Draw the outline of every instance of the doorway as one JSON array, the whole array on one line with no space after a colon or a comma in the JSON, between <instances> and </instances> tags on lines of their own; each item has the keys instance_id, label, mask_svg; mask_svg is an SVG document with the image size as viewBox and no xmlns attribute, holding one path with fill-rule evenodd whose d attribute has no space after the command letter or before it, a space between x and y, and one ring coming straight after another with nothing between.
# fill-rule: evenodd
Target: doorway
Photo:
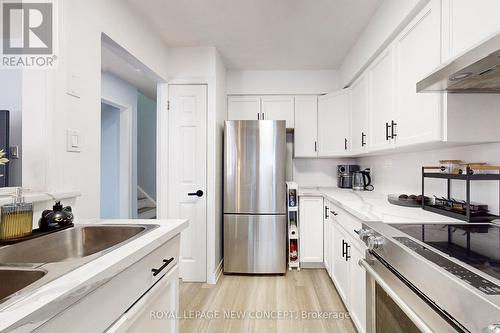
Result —
<instances>
[{"instance_id":1,"label":"doorway","mask_svg":"<svg viewBox=\"0 0 500 333\"><path fill-rule=\"evenodd\" d=\"M189 227L181 233L181 258L180 277L187 282L206 282L207 253L206 249L207 229L207 203L206 199L207 157L207 85L169 85L170 110L169 115L169 166L168 170L169 178L169 217L176 218L189 219Z\"/></svg>"},{"instance_id":2,"label":"doorway","mask_svg":"<svg viewBox=\"0 0 500 333\"><path fill-rule=\"evenodd\" d=\"M101 115L101 218L142 219L157 219L157 168L158 158L157 143L158 109L165 106L158 98L157 89L164 89L163 80L132 55L103 33L101 40L101 96L103 104Z\"/></svg>"},{"instance_id":3,"label":"doorway","mask_svg":"<svg viewBox=\"0 0 500 333\"><path fill-rule=\"evenodd\" d=\"M111 219L120 217L120 156L120 110L113 106L102 102L101 105L101 217Z\"/></svg>"},{"instance_id":4,"label":"doorway","mask_svg":"<svg viewBox=\"0 0 500 333\"><path fill-rule=\"evenodd\" d=\"M101 99L101 152L100 156L101 160L100 166L101 176L101 198L100 202L101 214L101 218L112 219L124 219L132 217L132 203L131 190L133 186L131 174L133 159L133 154L131 144L133 135L131 126L132 108L128 106L119 104L109 100Z\"/></svg>"}]
</instances>

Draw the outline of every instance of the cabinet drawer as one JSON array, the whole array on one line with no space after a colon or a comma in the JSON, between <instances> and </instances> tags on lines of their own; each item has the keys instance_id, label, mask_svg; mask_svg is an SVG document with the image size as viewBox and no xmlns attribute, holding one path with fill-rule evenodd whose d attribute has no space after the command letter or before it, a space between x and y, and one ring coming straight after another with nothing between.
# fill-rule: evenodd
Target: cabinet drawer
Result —
<instances>
[{"instance_id":1,"label":"cabinet drawer","mask_svg":"<svg viewBox=\"0 0 500 333\"><path fill-rule=\"evenodd\" d=\"M332 204L332 209L337 214L335 217L335 221L346 231L348 235L355 239L360 241L358 236L355 230L357 231L361 229L362 225L362 221L358 219L343 209L337 206Z\"/></svg>"},{"instance_id":2,"label":"cabinet drawer","mask_svg":"<svg viewBox=\"0 0 500 333\"><path fill-rule=\"evenodd\" d=\"M111 327L107 329L105 333L136 333L145 332L152 333L156 332L167 333L171 333L178 332L178 320L170 316L177 315L178 311L179 265L176 265L166 274L124 314Z\"/></svg>"},{"instance_id":3,"label":"cabinet drawer","mask_svg":"<svg viewBox=\"0 0 500 333\"><path fill-rule=\"evenodd\" d=\"M176 266L179 260L180 235L177 236L155 250L113 277L102 277L109 280L98 288L40 327L34 332L62 332L66 331L87 333L88 332L103 332L145 293L153 285L160 279L172 268ZM152 269L156 269L166 264L163 260L173 259L164 269L154 277Z\"/></svg>"}]
</instances>

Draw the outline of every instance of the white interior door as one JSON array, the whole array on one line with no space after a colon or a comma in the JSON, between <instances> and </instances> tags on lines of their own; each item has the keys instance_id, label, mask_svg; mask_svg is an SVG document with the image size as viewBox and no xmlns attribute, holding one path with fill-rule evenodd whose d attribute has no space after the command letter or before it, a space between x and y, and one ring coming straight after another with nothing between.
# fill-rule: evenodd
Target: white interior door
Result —
<instances>
[{"instance_id":1,"label":"white interior door","mask_svg":"<svg viewBox=\"0 0 500 333\"><path fill-rule=\"evenodd\" d=\"M206 157L207 85L169 85L169 92L170 107L169 116L169 218L184 218L189 219L189 227L181 233L180 274L184 281L197 282L206 282Z\"/></svg>"}]
</instances>

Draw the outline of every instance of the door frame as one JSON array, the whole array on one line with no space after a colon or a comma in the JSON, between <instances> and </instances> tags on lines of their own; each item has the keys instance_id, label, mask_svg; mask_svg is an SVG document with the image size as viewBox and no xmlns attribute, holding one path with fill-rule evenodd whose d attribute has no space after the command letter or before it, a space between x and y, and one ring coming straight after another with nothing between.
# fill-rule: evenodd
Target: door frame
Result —
<instances>
[{"instance_id":1,"label":"door frame","mask_svg":"<svg viewBox=\"0 0 500 333\"><path fill-rule=\"evenodd\" d=\"M158 218L169 218L169 195L168 191L169 187L168 177L169 169L169 141L168 139L169 133L162 133L162 129L168 129L170 124L167 103L169 99L168 85L207 85L207 153L206 160L207 162L206 199L206 279L208 284L215 284L222 273L222 258L219 263L215 264L215 246L217 246L215 236L215 229L217 224L215 210L217 202L214 194L216 186L215 177L210 176L216 174L216 125L215 84L215 79L211 77L187 77L185 78L175 78L164 84L159 84L158 93L158 143L157 148L160 155L157 159L158 163L157 168L159 174L157 178L157 190L160 195L157 200ZM222 216L221 214L220 226L222 229Z\"/></svg>"},{"instance_id":2,"label":"door frame","mask_svg":"<svg viewBox=\"0 0 500 333\"><path fill-rule=\"evenodd\" d=\"M133 168L133 159L132 140L133 134L132 121L132 114L133 106L122 104L113 99L102 95L101 98L101 103L117 108L120 113L120 159L119 177L120 181L119 196L120 206L119 210L121 219L126 219L133 218L133 214L132 210L133 204L132 186L133 180L133 176L132 172ZM101 120L99 125L102 125Z\"/></svg>"}]
</instances>

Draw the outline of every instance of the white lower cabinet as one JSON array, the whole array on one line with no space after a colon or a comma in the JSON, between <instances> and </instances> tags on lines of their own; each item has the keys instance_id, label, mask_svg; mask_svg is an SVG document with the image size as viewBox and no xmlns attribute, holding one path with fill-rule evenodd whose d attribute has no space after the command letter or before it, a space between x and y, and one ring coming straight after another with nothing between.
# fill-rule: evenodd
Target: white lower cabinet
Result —
<instances>
[{"instance_id":1,"label":"white lower cabinet","mask_svg":"<svg viewBox=\"0 0 500 333\"><path fill-rule=\"evenodd\" d=\"M300 260L301 264L306 263L323 264L323 230L324 210L323 197L316 196L316 197L301 196L299 199L299 220L300 226L299 235L300 239L299 246Z\"/></svg>"},{"instance_id":2,"label":"white lower cabinet","mask_svg":"<svg viewBox=\"0 0 500 333\"><path fill-rule=\"evenodd\" d=\"M179 268L177 264L172 270L163 277L140 299L121 317L109 328L106 331L106 333L126 333L157 332L168 333L179 332L178 323L175 319L179 309L178 295L179 291Z\"/></svg>"},{"instance_id":3,"label":"white lower cabinet","mask_svg":"<svg viewBox=\"0 0 500 333\"><path fill-rule=\"evenodd\" d=\"M349 281L350 285L349 290L349 311L352 319L360 332L364 332L366 329L366 271L358 264L359 260L365 258L365 254L363 249L356 245L357 242L352 242L351 244L349 256L349 270Z\"/></svg>"},{"instance_id":4,"label":"white lower cabinet","mask_svg":"<svg viewBox=\"0 0 500 333\"><path fill-rule=\"evenodd\" d=\"M333 267L332 272L332 278L341 297L344 301L346 306L349 308L348 304L348 300L349 278L349 264L346 258L346 236L344 230L339 226L338 222L333 222L333 231L334 245L332 253L332 263Z\"/></svg>"},{"instance_id":5,"label":"white lower cabinet","mask_svg":"<svg viewBox=\"0 0 500 333\"><path fill-rule=\"evenodd\" d=\"M74 333L101 332L158 332L178 332L178 323L175 315L178 308L179 291L178 284L179 273L178 268L180 245L180 235L178 235L129 266L114 276L104 276L95 282L103 280L105 282L33 331L38 332L66 332L70 331ZM151 311L155 311L153 315L166 316L155 320L150 319ZM155 276L152 269L158 269ZM170 313L171 317L167 317Z\"/></svg>"},{"instance_id":6,"label":"white lower cabinet","mask_svg":"<svg viewBox=\"0 0 500 333\"><path fill-rule=\"evenodd\" d=\"M330 270L332 279L349 312L352 319L359 332L366 332L366 287L365 283L366 273L358 264L359 260L364 258L365 245L358 238L354 230L359 230L361 223L359 220L335 205L330 204L330 213L333 218L331 221L330 236L330 244L326 247L331 249L329 254L331 265Z\"/></svg>"}]
</instances>

